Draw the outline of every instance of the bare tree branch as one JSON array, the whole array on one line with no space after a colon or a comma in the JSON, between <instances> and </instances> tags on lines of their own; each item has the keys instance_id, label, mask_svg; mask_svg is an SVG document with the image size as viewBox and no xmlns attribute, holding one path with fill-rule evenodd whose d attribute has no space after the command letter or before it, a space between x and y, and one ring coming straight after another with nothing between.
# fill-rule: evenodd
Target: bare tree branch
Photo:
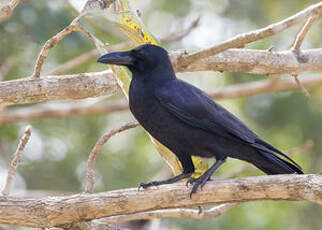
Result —
<instances>
[{"instance_id":1,"label":"bare tree branch","mask_svg":"<svg viewBox=\"0 0 322 230\"><path fill-rule=\"evenodd\" d=\"M234 72L249 73L270 75L273 74L298 74L302 72L313 71L322 71L322 48L318 48L316 49L304 50L298 55L290 50L277 52L262 50L240 49L231 49L210 57L193 62L192 64L185 68L181 66L179 67L177 63L184 51L171 52L171 60L176 72L214 71L223 71ZM194 51L186 51L187 55L188 55Z\"/></svg>"},{"instance_id":2,"label":"bare tree branch","mask_svg":"<svg viewBox=\"0 0 322 230\"><path fill-rule=\"evenodd\" d=\"M75 99L103 96L114 94L117 89L117 84L113 74L110 70L92 73L85 73L72 75L58 76L50 76L39 78L25 78L18 80L0 82L0 104L10 105L11 104L19 104L32 103L56 100Z\"/></svg>"},{"instance_id":3,"label":"bare tree branch","mask_svg":"<svg viewBox=\"0 0 322 230\"><path fill-rule=\"evenodd\" d=\"M114 223L118 223L128 221L138 220L145 219L159 219L172 217L173 218L181 218L183 217L197 219L204 219L215 218L221 215L225 212L236 206L236 205L240 203L228 203L219 205L204 211L200 212L200 210L192 209L185 209L181 208L175 209L169 209L152 211L136 213L134 214L114 216L95 220L94 222L113 224Z\"/></svg>"},{"instance_id":4,"label":"bare tree branch","mask_svg":"<svg viewBox=\"0 0 322 230\"><path fill-rule=\"evenodd\" d=\"M21 138L15 153L14 153L12 162L8 171L8 173L5 186L3 190L2 189L2 193L4 196L8 196L9 194L12 182L13 179L17 169L21 161L23 150L24 152L25 147L29 140L31 135L31 127L32 126L28 125L25 130L24 134Z\"/></svg>"},{"instance_id":5,"label":"bare tree branch","mask_svg":"<svg viewBox=\"0 0 322 230\"><path fill-rule=\"evenodd\" d=\"M297 23L302 21L313 14L317 15L321 13L322 9L322 2L314 4L292 16L285 19L279 22L260 29L241 34L238 35L230 39L212 47L199 51L189 54L184 53L179 59L177 65L176 63L176 68L180 70L185 67L196 61L219 53L231 48L237 48L242 47L247 44L279 33L285 30L291 26Z\"/></svg>"},{"instance_id":6,"label":"bare tree branch","mask_svg":"<svg viewBox=\"0 0 322 230\"><path fill-rule=\"evenodd\" d=\"M78 25L78 20L79 22L81 16L78 16L66 27L64 29L48 40L47 40L45 44L41 50L37 59L32 76L33 77L37 78L40 77L40 74L42 66L51 48L53 47L61 40L66 36L73 31L77 30L79 28Z\"/></svg>"},{"instance_id":7,"label":"bare tree branch","mask_svg":"<svg viewBox=\"0 0 322 230\"><path fill-rule=\"evenodd\" d=\"M58 226L62 227L72 223L119 215L123 215L154 210L178 208L190 207L202 205L226 203L229 202L241 202L261 200L306 200L322 204L322 174L311 175L286 175L264 176L223 180L219 179L208 182L203 189L195 194L189 199L190 188L187 188L184 183L180 183L162 186L145 190L129 189L93 194L81 194L70 196L41 198L37 199L30 199L11 197L0 197L0 223L14 225L34 227L51 227Z\"/></svg>"},{"instance_id":8,"label":"bare tree branch","mask_svg":"<svg viewBox=\"0 0 322 230\"><path fill-rule=\"evenodd\" d=\"M292 75L294 78L297 84L301 90L304 95L309 98L311 98L311 96L307 89L306 89L298 78L298 75Z\"/></svg>"},{"instance_id":9,"label":"bare tree branch","mask_svg":"<svg viewBox=\"0 0 322 230\"><path fill-rule=\"evenodd\" d=\"M3 6L0 10L0 23L10 17L14 9L18 6L21 1L22 0L11 0L7 5Z\"/></svg>"},{"instance_id":10,"label":"bare tree branch","mask_svg":"<svg viewBox=\"0 0 322 230\"><path fill-rule=\"evenodd\" d=\"M308 18L299 31L295 38L292 47L291 45L291 50L294 52L299 56L301 52L300 51L300 47L305 37L305 36L315 21L319 18L319 14L314 14ZM296 82L300 88L302 92L306 97L311 98L311 96L305 87L303 86L298 78L298 74L294 74L291 76L293 76Z\"/></svg>"},{"instance_id":11,"label":"bare tree branch","mask_svg":"<svg viewBox=\"0 0 322 230\"><path fill-rule=\"evenodd\" d=\"M113 136L119 133L135 127L139 126L139 122L132 122L124 125L119 128L115 129L112 130L103 135L97 142L91 151L89 155L87 163L86 180L86 185L85 192L88 193L93 193L94 183L94 166L97 154L106 142Z\"/></svg>"},{"instance_id":12,"label":"bare tree branch","mask_svg":"<svg viewBox=\"0 0 322 230\"><path fill-rule=\"evenodd\" d=\"M295 53L300 54L300 46L301 46L304 39L307 33L316 20L320 17L319 16L318 14L313 14L315 15L310 16L301 28L295 38L294 43L291 48Z\"/></svg>"}]
</instances>

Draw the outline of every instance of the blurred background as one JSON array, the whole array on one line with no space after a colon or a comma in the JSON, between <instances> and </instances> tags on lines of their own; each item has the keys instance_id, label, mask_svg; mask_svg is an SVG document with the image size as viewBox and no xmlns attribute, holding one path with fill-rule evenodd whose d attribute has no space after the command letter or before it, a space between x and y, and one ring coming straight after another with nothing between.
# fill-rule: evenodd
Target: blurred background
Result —
<instances>
[{"instance_id":1,"label":"blurred background","mask_svg":"<svg viewBox=\"0 0 322 230\"><path fill-rule=\"evenodd\" d=\"M44 196L50 194L64 194L79 193L83 191L87 158L89 153L99 137L109 130L135 120L128 110L105 115L79 116L67 118L46 119L10 124L0 124L0 189L4 186L9 163L25 127L30 123L33 127L31 139L26 148L12 188L11 195L27 195ZM260 28L283 19L319 1L307 0L258 0L203 0L199 1L189 0L137 0L137 8L141 10L143 22L156 38L161 38L188 27L196 18L201 17L199 26L183 39L164 46L169 50L205 48L243 32ZM299 147L308 141L313 141L314 146L292 157L303 167L304 173L321 173L322 166L322 86L308 89L313 98L309 99L299 90L288 91L242 98L217 101L243 120L262 137L285 152ZM80 0L68 1L63 0L49 1L24 0L15 10L8 20L0 24L0 64L11 58L14 66L4 80L22 78L31 75L35 61L43 44L51 37L68 25L78 13L74 8L81 7L84 2ZM112 137L99 153L96 165L96 175L95 192L134 187L153 178L167 178L171 172L158 153L142 128L138 127ZM188 219L163 219L160 226L165 229L271 229L280 230L288 229L301 230L321 228L322 207L308 202L274 202L267 201L247 203L238 206L215 219L200 220ZM51 50L41 73L46 74L67 61L95 48L92 42L81 33L71 33ZM196 72L179 74L179 77L209 92L233 84L269 78L267 76L239 73ZM249 44L248 48L266 49L274 45L274 50L284 50L289 48L300 25L297 25L281 34ZM93 32L102 40L111 44L117 44L128 39L112 24L89 23L83 26ZM321 47L322 21L315 23L306 37L302 47L307 48ZM230 159L213 175L221 178L241 168L246 163ZM95 57L65 74L91 72L104 70L104 66L97 64ZM263 174L258 170L251 170L238 175L240 177ZM120 93L104 100L121 100L124 96ZM291 76L280 76L285 79ZM24 107L33 105L14 106Z\"/></svg>"}]
</instances>

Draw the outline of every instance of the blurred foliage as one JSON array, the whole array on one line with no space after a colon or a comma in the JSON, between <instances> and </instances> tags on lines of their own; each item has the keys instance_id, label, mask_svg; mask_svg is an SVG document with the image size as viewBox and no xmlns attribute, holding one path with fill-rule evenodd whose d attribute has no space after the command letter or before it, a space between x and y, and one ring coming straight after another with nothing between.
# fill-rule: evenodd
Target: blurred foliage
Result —
<instances>
[{"instance_id":1,"label":"blurred foliage","mask_svg":"<svg viewBox=\"0 0 322 230\"><path fill-rule=\"evenodd\" d=\"M33 130L31 140L26 149L22 164L18 171L25 181L27 190L42 190L77 193L83 191L87 157L98 138L105 132L133 119L128 111L106 116L93 116L33 121ZM180 30L199 15L203 16L201 25L187 37L168 46L169 49L205 47L230 37L238 33L262 27L291 15L318 1L298 0L288 0L284 1L270 0L257 1L253 0L221 0L203 1L183 0L177 1L167 0L151 1L136 0L141 9L143 21L156 36L161 37L171 32ZM314 140L314 148L293 158L303 166L305 173L320 173L322 168L322 87L317 87L310 90L313 99L308 99L298 90L256 96L231 100L219 101L227 108L240 117L263 137L282 150L286 151L299 146L309 139ZM77 14L68 2L63 0L51 1L36 1L26 0L17 7L10 19L0 24L0 63L13 56L17 63L5 80L25 77L31 75L37 55L45 41L68 25ZM96 166L96 192L137 186L138 183L149 180L167 168L141 127L117 135L110 140L99 154ZM321 225L322 208L318 205L306 202L267 202L244 203L214 220L170 219L165 220L172 229L304 229L319 229ZM79 33L72 33L51 50L42 73L50 71L60 64L93 48L92 42ZM265 76L255 76L250 74L205 72L178 74L183 78L204 89L213 89L227 85L268 78ZM0 126L0 172L5 171L22 133L26 122ZM277 50L286 49L292 42L299 25L279 35L250 44L250 48L267 49L273 44ZM126 38L115 31L115 26L85 25L105 42L118 43ZM304 48L322 47L321 37L322 28L320 19L312 28L303 44ZM224 175L235 170L245 163L235 160L229 160L215 175ZM96 71L104 69L92 60L68 73ZM16 184L12 194L21 193L18 189L25 185ZM242 174L242 176L262 174L257 171ZM4 183L4 174L0 174L0 186Z\"/></svg>"}]
</instances>

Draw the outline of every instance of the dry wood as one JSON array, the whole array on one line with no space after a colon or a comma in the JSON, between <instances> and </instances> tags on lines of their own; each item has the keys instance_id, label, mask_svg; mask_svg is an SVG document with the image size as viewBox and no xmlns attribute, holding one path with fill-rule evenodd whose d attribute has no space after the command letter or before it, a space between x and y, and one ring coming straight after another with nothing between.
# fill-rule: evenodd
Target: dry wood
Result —
<instances>
[{"instance_id":1,"label":"dry wood","mask_svg":"<svg viewBox=\"0 0 322 230\"><path fill-rule=\"evenodd\" d=\"M319 16L318 14L311 15L301 28L298 33L296 37L295 38L294 43L291 48L292 50L298 54L300 54L300 46L301 46L304 39L307 33L316 20L320 17Z\"/></svg>"},{"instance_id":2,"label":"dry wood","mask_svg":"<svg viewBox=\"0 0 322 230\"><path fill-rule=\"evenodd\" d=\"M119 133L135 127L139 126L139 122L131 122L124 125L119 128L115 129L112 130L103 135L97 142L91 151L89 155L87 163L86 178L86 185L85 192L88 193L93 193L94 183L94 168L96 157L98 153L106 142L113 136Z\"/></svg>"},{"instance_id":3,"label":"dry wood","mask_svg":"<svg viewBox=\"0 0 322 230\"><path fill-rule=\"evenodd\" d=\"M25 130L24 134L21 138L15 153L14 153L13 157L8 173L5 186L3 190L2 189L2 194L5 196L9 195L10 190L12 182L13 179L17 169L21 161L23 150L24 152L25 147L29 140L31 135L31 127L32 126L28 125Z\"/></svg>"},{"instance_id":4,"label":"dry wood","mask_svg":"<svg viewBox=\"0 0 322 230\"><path fill-rule=\"evenodd\" d=\"M48 55L51 48L53 47L61 40L70 33L78 29L79 29L78 24L78 22L81 16L78 16L65 28L54 36L48 40L46 42L42 48L39 54L35 64L34 71L32 75L32 77L38 78L40 77L40 73L45 60Z\"/></svg>"},{"instance_id":5,"label":"dry wood","mask_svg":"<svg viewBox=\"0 0 322 230\"><path fill-rule=\"evenodd\" d=\"M306 200L322 204L322 174L306 175L286 175L264 176L224 180L218 179L208 182L203 189L192 196L192 199L189 198L190 188L186 187L185 183L180 183L162 186L145 190L129 189L93 194L79 194L71 196L39 198L40 199L9 197L0 197L0 223L4 224L34 227L50 227L67 225L75 222L86 221L111 216L131 214L145 211L189 207L212 204L218 204L230 202L241 202L261 200Z\"/></svg>"},{"instance_id":6,"label":"dry wood","mask_svg":"<svg viewBox=\"0 0 322 230\"><path fill-rule=\"evenodd\" d=\"M0 23L8 18L9 18L13 11L19 4L22 1L20 0L9 0L11 1L0 9Z\"/></svg>"},{"instance_id":7,"label":"dry wood","mask_svg":"<svg viewBox=\"0 0 322 230\"><path fill-rule=\"evenodd\" d=\"M306 89L298 78L298 75L291 75L294 77L295 81L301 90L304 95L309 98L311 98L311 96L307 89Z\"/></svg>"},{"instance_id":8,"label":"dry wood","mask_svg":"<svg viewBox=\"0 0 322 230\"><path fill-rule=\"evenodd\" d=\"M179 59L183 52L192 53L194 51L178 51L170 52L171 59L176 71L181 72L210 71L222 71L247 73L264 74L296 74L308 71L322 71L322 51L321 47L316 49L306 50L297 55L291 51L283 51L279 52L244 49L232 49L210 57L193 62L192 64L185 68L177 64ZM55 69L49 74L60 74L73 68L99 55L98 51L92 50L76 58L69 61Z\"/></svg>"},{"instance_id":9,"label":"dry wood","mask_svg":"<svg viewBox=\"0 0 322 230\"><path fill-rule=\"evenodd\" d=\"M222 71L235 72L271 75L272 74L298 74L302 72L313 71L322 71L322 48L318 48L316 49L304 50L298 55L290 50L277 52L264 50L238 49L231 49L207 58L199 60L184 68L182 66L178 67L178 61L184 51L171 52L172 63L175 67L176 72L214 71ZM194 51L188 51L188 55Z\"/></svg>"},{"instance_id":10,"label":"dry wood","mask_svg":"<svg viewBox=\"0 0 322 230\"><path fill-rule=\"evenodd\" d=\"M51 76L39 78L25 78L18 80L0 82L0 104L10 105L11 104L19 104L32 103L56 100L75 99L103 96L114 94L117 89L117 83L111 71L106 71L91 73L85 73L72 75L58 76Z\"/></svg>"},{"instance_id":11,"label":"dry wood","mask_svg":"<svg viewBox=\"0 0 322 230\"><path fill-rule=\"evenodd\" d=\"M198 60L211 56L232 48L238 48L243 47L247 44L270 36L274 35L283 31L295 24L300 22L312 15L317 15L321 13L322 9L322 2L314 4L292 16L274 24L272 24L263 28L238 35L232 38L212 47L203 50L188 54L183 53L183 54L178 61L177 66L178 69L183 68Z\"/></svg>"}]
</instances>

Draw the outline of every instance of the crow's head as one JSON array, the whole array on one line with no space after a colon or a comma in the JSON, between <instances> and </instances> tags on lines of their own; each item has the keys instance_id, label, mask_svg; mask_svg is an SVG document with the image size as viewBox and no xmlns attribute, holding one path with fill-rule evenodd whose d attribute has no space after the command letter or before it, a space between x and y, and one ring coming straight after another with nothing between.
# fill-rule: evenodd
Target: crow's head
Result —
<instances>
[{"instance_id":1,"label":"crow's head","mask_svg":"<svg viewBox=\"0 0 322 230\"><path fill-rule=\"evenodd\" d=\"M145 44L137 47L131 50L122 52L114 52L106 54L98 58L97 62L108 64L122 65L128 67L134 75L143 75L153 73L156 71L165 71L169 70L173 71L171 63L167 51L161 47L154 45L149 44Z\"/></svg>"}]
</instances>

